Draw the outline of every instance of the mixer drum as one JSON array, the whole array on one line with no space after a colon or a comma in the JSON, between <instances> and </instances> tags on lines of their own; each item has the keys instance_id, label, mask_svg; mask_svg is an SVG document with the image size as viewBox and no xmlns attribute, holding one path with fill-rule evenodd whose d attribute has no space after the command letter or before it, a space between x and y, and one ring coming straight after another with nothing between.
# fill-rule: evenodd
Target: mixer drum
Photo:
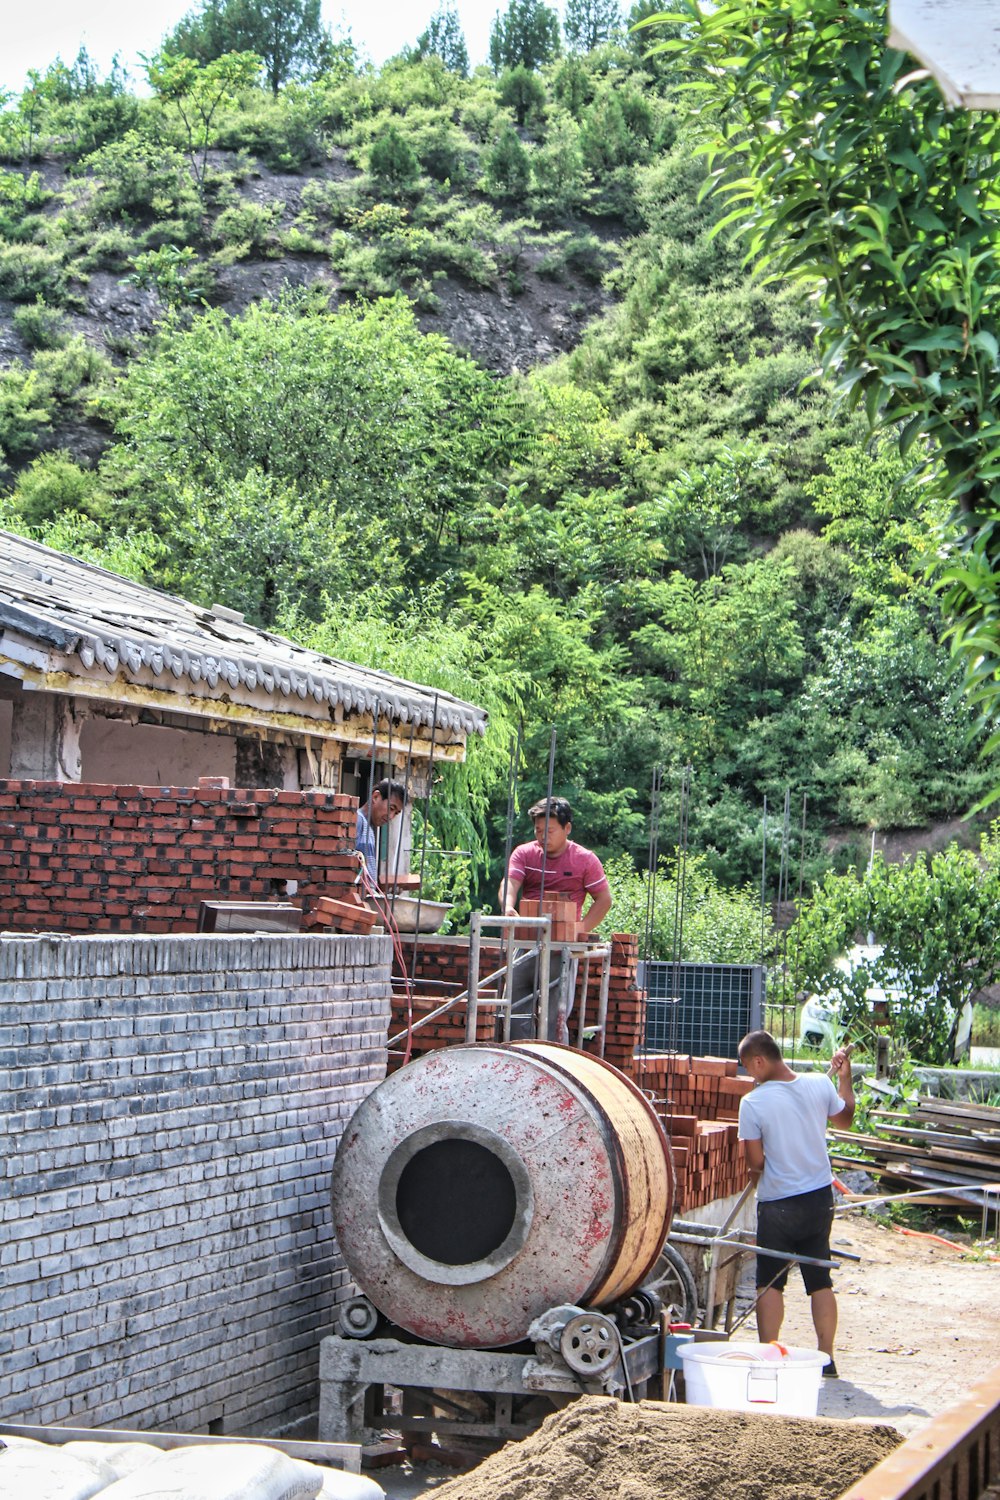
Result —
<instances>
[{"instance_id":1,"label":"mixer drum","mask_svg":"<svg viewBox=\"0 0 1000 1500\"><path fill-rule=\"evenodd\" d=\"M605 1306L635 1289L654 1265L669 1229L674 1190L671 1149L652 1107L630 1080L603 1060L552 1043L450 1047L425 1055L387 1078L357 1109L342 1138L333 1173L333 1216L341 1252L357 1285L390 1321L431 1342L472 1349L519 1343L536 1316L557 1305Z\"/></svg>"}]
</instances>

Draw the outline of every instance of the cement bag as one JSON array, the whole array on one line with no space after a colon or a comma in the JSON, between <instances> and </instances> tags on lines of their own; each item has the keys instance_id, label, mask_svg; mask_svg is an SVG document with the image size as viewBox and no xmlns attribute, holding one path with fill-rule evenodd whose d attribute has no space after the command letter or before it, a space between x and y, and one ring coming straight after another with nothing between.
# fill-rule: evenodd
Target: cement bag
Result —
<instances>
[{"instance_id":1,"label":"cement bag","mask_svg":"<svg viewBox=\"0 0 1000 1500\"><path fill-rule=\"evenodd\" d=\"M194 1445L171 1449L103 1491L100 1500L316 1500L323 1483L323 1471L314 1465L290 1458L267 1445L231 1443L217 1445Z\"/></svg>"},{"instance_id":2,"label":"cement bag","mask_svg":"<svg viewBox=\"0 0 1000 1500\"><path fill-rule=\"evenodd\" d=\"M5 1500L87 1500L106 1489L108 1475L99 1473L97 1466L66 1454L58 1446L15 1437L5 1437L0 1452L0 1495Z\"/></svg>"},{"instance_id":3,"label":"cement bag","mask_svg":"<svg viewBox=\"0 0 1000 1500\"><path fill-rule=\"evenodd\" d=\"M373 1480L365 1476L342 1471L325 1469L324 1473L323 1486L316 1500L385 1500L385 1490Z\"/></svg>"},{"instance_id":4,"label":"cement bag","mask_svg":"<svg viewBox=\"0 0 1000 1500\"><path fill-rule=\"evenodd\" d=\"M92 1440L80 1440L62 1444L62 1451L100 1467L101 1472L107 1471L106 1483L110 1485L116 1480L124 1477L161 1456L163 1450L152 1444L139 1442L129 1442L117 1443Z\"/></svg>"}]
</instances>

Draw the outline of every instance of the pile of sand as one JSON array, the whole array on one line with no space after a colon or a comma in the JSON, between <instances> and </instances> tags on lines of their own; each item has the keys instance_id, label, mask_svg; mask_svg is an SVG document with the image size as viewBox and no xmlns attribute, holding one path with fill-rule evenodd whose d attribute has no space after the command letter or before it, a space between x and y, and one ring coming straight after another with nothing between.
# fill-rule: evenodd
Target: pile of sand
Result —
<instances>
[{"instance_id":1,"label":"pile of sand","mask_svg":"<svg viewBox=\"0 0 1000 1500\"><path fill-rule=\"evenodd\" d=\"M900 1434L887 1425L869 1426L841 1421L734 1412L644 1401L633 1405L602 1397L583 1397L546 1420L541 1428L523 1441L509 1444L469 1473L434 1490L435 1500L833 1500L903 1441Z\"/></svg>"}]
</instances>

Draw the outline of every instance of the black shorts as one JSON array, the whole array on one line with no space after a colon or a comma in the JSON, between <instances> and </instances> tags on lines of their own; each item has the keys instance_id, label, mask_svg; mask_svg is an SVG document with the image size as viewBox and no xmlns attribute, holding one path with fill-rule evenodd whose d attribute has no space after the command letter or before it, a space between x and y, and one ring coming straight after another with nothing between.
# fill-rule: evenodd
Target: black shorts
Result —
<instances>
[{"instance_id":1,"label":"black shorts","mask_svg":"<svg viewBox=\"0 0 1000 1500\"><path fill-rule=\"evenodd\" d=\"M769 1249L830 1260L830 1237L833 1221L833 1192L830 1186L774 1201L758 1202L757 1231L756 1285L758 1290L771 1286L780 1291L784 1289L791 1263L768 1257L763 1251ZM807 1264L799 1266L807 1294L832 1287L830 1269Z\"/></svg>"}]
</instances>

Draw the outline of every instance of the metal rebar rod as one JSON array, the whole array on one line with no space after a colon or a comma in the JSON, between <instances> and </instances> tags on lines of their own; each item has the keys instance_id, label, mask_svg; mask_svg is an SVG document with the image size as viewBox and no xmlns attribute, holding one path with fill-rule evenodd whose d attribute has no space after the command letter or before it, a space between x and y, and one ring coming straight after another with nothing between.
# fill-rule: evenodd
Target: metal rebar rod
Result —
<instances>
[{"instance_id":1,"label":"metal rebar rod","mask_svg":"<svg viewBox=\"0 0 1000 1500\"><path fill-rule=\"evenodd\" d=\"M501 894L502 915L507 913L509 885L509 869L513 845L513 828L515 808L517 779L520 768L523 720L519 719L516 735L512 742L508 778L508 792L505 834L503 876ZM501 958L506 959L509 948L509 940L507 930L501 930ZM503 979L501 983L501 996L506 992L509 977L505 966ZM509 1034L509 1011L506 1028ZM507 1034L503 1040L510 1040Z\"/></svg>"},{"instance_id":2,"label":"metal rebar rod","mask_svg":"<svg viewBox=\"0 0 1000 1500\"><path fill-rule=\"evenodd\" d=\"M415 975L417 958L423 886L424 869L427 846L429 815L429 807L433 784L434 755L436 747L436 738L439 696L435 692L433 704L431 739L427 771L426 791L423 801L423 813L422 842L416 912L414 924L413 947L410 968L411 975Z\"/></svg>"},{"instance_id":3,"label":"metal rebar rod","mask_svg":"<svg viewBox=\"0 0 1000 1500\"><path fill-rule=\"evenodd\" d=\"M481 939L481 914L475 911L470 917L469 938L469 976L467 994L466 1043L473 1043L477 1040L478 1012L479 971Z\"/></svg>"},{"instance_id":4,"label":"metal rebar rod","mask_svg":"<svg viewBox=\"0 0 1000 1500\"><path fill-rule=\"evenodd\" d=\"M766 892L767 842L767 799L766 794L763 799L762 834L762 854L761 877L760 906L761 929L760 946L760 960L763 965L765 950L765 914Z\"/></svg>"},{"instance_id":5,"label":"metal rebar rod","mask_svg":"<svg viewBox=\"0 0 1000 1500\"><path fill-rule=\"evenodd\" d=\"M415 717L411 714L409 740L403 782L409 804L411 792L410 782L412 767L412 757L416 722ZM393 878L393 885L398 883L399 871L403 839L402 834L402 827L405 814L405 808L399 818L400 830L396 842ZM412 803L411 805L411 829L412 827Z\"/></svg>"},{"instance_id":6,"label":"metal rebar rod","mask_svg":"<svg viewBox=\"0 0 1000 1500\"><path fill-rule=\"evenodd\" d=\"M557 738L557 729L553 726L551 730L547 781L545 818L543 833L542 856L539 898L539 914L541 914L541 905L544 899L546 875L547 871L547 844L551 811L550 807L554 777L554 767Z\"/></svg>"},{"instance_id":7,"label":"metal rebar rod","mask_svg":"<svg viewBox=\"0 0 1000 1500\"><path fill-rule=\"evenodd\" d=\"M391 703L387 715L387 757L386 764L388 778L391 784L393 777L392 755L393 727L392 708ZM383 862L377 865L377 873L381 874L384 863L385 881L388 882L389 866L389 846L391 823L391 817L387 816L385 827L385 838L381 841L385 854L385 858ZM388 799L391 807L391 789L388 794Z\"/></svg>"}]
</instances>

